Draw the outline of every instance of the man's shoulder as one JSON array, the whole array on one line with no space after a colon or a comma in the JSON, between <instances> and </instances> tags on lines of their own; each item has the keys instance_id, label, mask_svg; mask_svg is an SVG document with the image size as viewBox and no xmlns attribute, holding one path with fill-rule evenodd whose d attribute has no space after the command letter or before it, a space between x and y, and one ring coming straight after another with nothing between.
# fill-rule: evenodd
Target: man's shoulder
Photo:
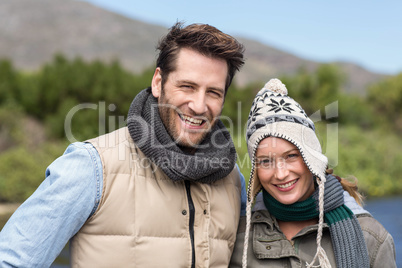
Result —
<instances>
[{"instance_id":1,"label":"man's shoulder","mask_svg":"<svg viewBox=\"0 0 402 268\"><path fill-rule=\"evenodd\" d=\"M233 169L226 178L226 180L228 180L232 182L234 184L240 188L242 187L241 184L241 175L240 171L236 165L235 166Z\"/></svg>"},{"instance_id":2,"label":"man's shoulder","mask_svg":"<svg viewBox=\"0 0 402 268\"><path fill-rule=\"evenodd\" d=\"M106 168L126 166L130 166L134 156L139 155L143 156L132 140L127 127L123 127L114 131L86 141L86 143L90 143L94 147L101 159L103 167Z\"/></svg>"},{"instance_id":3,"label":"man's shoulder","mask_svg":"<svg viewBox=\"0 0 402 268\"><path fill-rule=\"evenodd\" d=\"M105 134L99 136L85 141L87 143L91 143L98 151L103 149L103 150L117 147L122 143L133 143L127 127L123 127L109 133Z\"/></svg>"}]
</instances>

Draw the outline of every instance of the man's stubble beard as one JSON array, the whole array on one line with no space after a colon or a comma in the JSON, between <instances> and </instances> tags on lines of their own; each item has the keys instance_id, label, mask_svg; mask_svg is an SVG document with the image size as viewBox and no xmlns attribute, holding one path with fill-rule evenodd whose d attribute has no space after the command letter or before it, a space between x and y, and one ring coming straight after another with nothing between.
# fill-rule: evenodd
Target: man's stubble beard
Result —
<instances>
[{"instance_id":1,"label":"man's stubble beard","mask_svg":"<svg viewBox=\"0 0 402 268\"><path fill-rule=\"evenodd\" d=\"M160 117L165 128L172 139L178 146L190 149L197 149L197 146L202 143L205 138L210 132L217 123L217 119L207 120L206 124L212 125L207 129L202 129L202 134L196 141L191 141L187 136L181 137L180 136L181 133L178 133L176 126L176 120L182 120L176 114L181 112L179 108L172 105L166 102L165 93L163 86L162 87L160 99L158 99L158 109Z\"/></svg>"}]
</instances>

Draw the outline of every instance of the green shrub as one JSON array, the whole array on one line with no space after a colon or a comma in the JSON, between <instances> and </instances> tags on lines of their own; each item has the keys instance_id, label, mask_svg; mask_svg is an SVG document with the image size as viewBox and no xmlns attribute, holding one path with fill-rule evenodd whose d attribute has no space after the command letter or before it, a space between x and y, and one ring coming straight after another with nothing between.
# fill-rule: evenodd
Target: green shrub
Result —
<instances>
[{"instance_id":1,"label":"green shrub","mask_svg":"<svg viewBox=\"0 0 402 268\"><path fill-rule=\"evenodd\" d=\"M65 151L66 144L50 143L45 145L35 152L29 151L26 147L22 146L15 147L0 154L0 202L22 202L31 195L45 178L45 171L48 165L55 159Z\"/></svg>"},{"instance_id":2,"label":"green shrub","mask_svg":"<svg viewBox=\"0 0 402 268\"><path fill-rule=\"evenodd\" d=\"M400 137L392 133L379 130L365 130L356 127L348 126L339 129L339 159L338 164L335 168L336 173L343 177L351 175L355 176L358 180L359 188L369 196L377 197L387 195L394 195L402 193L402 189L401 168L400 164L402 161L402 143Z\"/></svg>"},{"instance_id":3,"label":"green shrub","mask_svg":"<svg viewBox=\"0 0 402 268\"><path fill-rule=\"evenodd\" d=\"M15 104L13 100L9 100L0 107L0 152L18 144L21 144L25 142L25 136L21 124L24 117L24 114L22 110L19 106Z\"/></svg>"}]
</instances>

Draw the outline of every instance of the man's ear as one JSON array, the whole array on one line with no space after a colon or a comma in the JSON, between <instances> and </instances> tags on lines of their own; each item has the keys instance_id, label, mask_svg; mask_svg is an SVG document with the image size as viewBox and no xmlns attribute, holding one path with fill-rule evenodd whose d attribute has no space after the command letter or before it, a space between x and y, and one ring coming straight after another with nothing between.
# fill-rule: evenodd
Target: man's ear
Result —
<instances>
[{"instance_id":1,"label":"man's ear","mask_svg":"<svg viewBox=\"0 0 402 268\"><path fill-rule=\"evenodd\" d=\"M161 96L162 85L162 81L161 70L158 66L155 70L152 81L152 93L155 98L159 98L160 94Z\"/></svg>"}]
</instances>

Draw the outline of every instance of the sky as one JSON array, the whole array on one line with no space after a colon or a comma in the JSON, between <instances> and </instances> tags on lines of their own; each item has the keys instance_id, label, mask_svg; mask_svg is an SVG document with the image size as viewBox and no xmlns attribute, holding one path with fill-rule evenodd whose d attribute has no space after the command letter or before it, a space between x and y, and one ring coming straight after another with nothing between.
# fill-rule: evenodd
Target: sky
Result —
<instances>
[{"instance_id":1,"label":"sky","mask_svg":"<svg viewBox=\"0 0 402 268\"><path fill-rule=\"evenodd\" d=\"M169 28L177 21L184 21L186 25L193 23L206 23L214 26L226 33L236 36L246 37L295 55L305 59L321 62L344 61L355 63L371 71L386 74L394 75L402 72L402 0L348 0L326 1L311 0L307 1L297 0L284 0L280 1L262 0L204 0L200 1L182 0L85 0L95 5L126 16L135 19Z\"/></svg>"}]
</instances>

